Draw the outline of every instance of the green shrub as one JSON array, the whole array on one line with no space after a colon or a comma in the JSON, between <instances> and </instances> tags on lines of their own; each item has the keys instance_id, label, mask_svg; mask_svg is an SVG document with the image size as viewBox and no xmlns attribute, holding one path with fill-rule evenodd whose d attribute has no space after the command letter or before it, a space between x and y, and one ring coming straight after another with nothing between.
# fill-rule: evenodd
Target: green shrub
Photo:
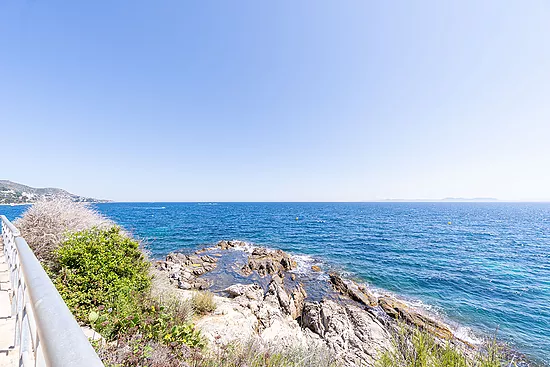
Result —
<instances>
[{"instance_id":1,"label":"green shrub","mask_svg":"<svg viewBox=\"0 0 550 367\"><path fill-rule=\"evenodd\" d=\"M145 341L154 341L170 345L179 345L184 344L190 347L203 348L204 342L199 332L195 331L189 320L189 316L180 312L181 305L176 306L172 303L166 304L148 296L136 296L137 302L123 302L124 307L110 310L101 307L96 311L91 311L89 317L90 323L96 330L109 339L126 338L132 335L139 334L141 339Z\"/></svg>"},{"instance_id":2,"label":"green shrub","mask_svg":"<svg viewBox=\"0 0 550 367\"><path fill-rule=\"evenodd\" d=\"M70 234L67 239L55 252L55 267L51 269L56 287L77 319L91 326L108 340L131 341L133 346L146 345L165 345L177 356L183 345L195 348L202 348L204 343L200 333L189 323L191 316L191 302L174 300L163 302L150 296L151 279L149 272L149 263L139 248L138 242L121 233L118 227L107 229L93 229ZM133 360L137 356L133 354L127 357ZM143 359L147 356L139 354Z\"/></svg>"},{"instance_id":3,"label":"green shrub","mask_svg":"<svg viewBox=\"0 0 550 367\"><path fill-rule=\"evenodd\" d=\"M207 291L202 292L197 292L193 295L192 299L193 308L196 314L200 315L204 315L214 311L216 308L216 306L212 292Z\"/></svg>"},{"instance_id":4,"label":"green shrub","mask_svg":"<svg viewBox=\"0 0 550 367\"><path fill-rule=\"evenodd\" d=\"M122 234L119 227L114 226L108 229L99 229L95 228L70 234L67 239L55 252L54 283L65 301L77 319L87 322L91 311L96 311L101 307L108 310L115 310L120 311L126 309L136 309L136 295L147 293L150 287L151 281L148 271L149 265L140 249L138 242Z\"/></svg>"}]
</instances>

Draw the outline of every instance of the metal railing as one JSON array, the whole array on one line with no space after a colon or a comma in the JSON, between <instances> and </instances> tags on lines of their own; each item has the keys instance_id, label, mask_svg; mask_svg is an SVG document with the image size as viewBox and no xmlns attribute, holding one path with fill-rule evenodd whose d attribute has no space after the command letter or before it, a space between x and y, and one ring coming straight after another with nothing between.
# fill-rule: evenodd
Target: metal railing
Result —
<instances>
[{"instance_id":1,"label":"metal railing","mask_svg":"<svg viewBox=\"0 0 550 367\"><path fill-rule=\"evenodd\" d=\"M6 259L8 263L12 288L12 315L15 319L14 347L19 349L19 366L86 367L96 367L104 366L48 276L19 231L6 217L1 215L2 235Z\"/></svg>"}]
</instances>

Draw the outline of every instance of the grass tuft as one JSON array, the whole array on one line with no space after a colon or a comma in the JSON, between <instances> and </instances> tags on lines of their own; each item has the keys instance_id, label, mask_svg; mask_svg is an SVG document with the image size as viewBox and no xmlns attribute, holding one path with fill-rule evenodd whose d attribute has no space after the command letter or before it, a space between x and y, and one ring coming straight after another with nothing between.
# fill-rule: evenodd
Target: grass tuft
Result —
<instances>
[{"instance_id":1,"label":"grass tuft","mask_svg":"<svg viewBox=\"0 0 550 367\"><path fill-rule=\"evenodd\" d=\"M501 367L504 361L504 358L499 351L498 346L494 340L487 344L485 348L480 349L477 353L470 353L465 349L448 341L443 344L435 339L432 335L425 331L418 329L411 329L402 325L394 336L393 341L393 350L386 351L380 357L377 363L376 367Z\"/></svg>"},{"instance_id":2,"label":"grass tuft","mask_svg":"<svg viewBox=\"0 0 550 367\"><path fill-rule=\"evenodd\" d=\"M260 343L256 340L251 340L247 342L236 342L225 345L209 352L204 352L200 354L195 354L185 360L191 367L216 367L220 366L229 367L338 367L341 365L327 349L312 345L305 348L283 348L275 346L267 346Z\"/></svg>"},{"instance_id":3,"label":"grass tuft","mask_svg":"<svg viewBox=\"0 0 550 367\"><path fill-rule=\"evenodd\" d=\"M198 315L205 315L212 312L216 309L216 304L214 300L214 296L212 292L208 291L199 291L195 293L191 299L194 311Z\"/></svg>"}]
</instances>

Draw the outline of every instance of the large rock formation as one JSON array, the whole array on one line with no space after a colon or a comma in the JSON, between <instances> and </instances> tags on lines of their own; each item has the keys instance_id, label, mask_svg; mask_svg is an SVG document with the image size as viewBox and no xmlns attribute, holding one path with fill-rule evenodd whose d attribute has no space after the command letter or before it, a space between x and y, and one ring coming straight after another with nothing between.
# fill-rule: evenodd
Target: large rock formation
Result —
<instances>
[{"instance_id":1,"label":"large rock formation","mask_svg":"<svg viewBox=\"0 0 550 367\"><path fill-rule=\"evenodd\" d=\"M361 286L350 280L343 278L337 274L331 272L330 280L335 290L339 291L343 295L368 307L374 307L379 306L381 310L390 317L396 320L405 322L410 325L427 331L439 338L446 340L454 339L454 335L448 326L439 321L424 315L409 306L405 303L387 295L378 298L364 286Z\"/></svg>"},{"instance_id":2,"label":"large rock formation","mask_svg":"<svg viewBox=\"0 0 550 367\"><path fill-rule=\"evenodd\" d=\"M248 263L243 266L241 270L243 274L248 275L255 271L262 277L276 274L283 278L285 272L296 268L296 261L287 253L281 250L271 250L261 247L255 247L252 251L248 259ZM222 250L226 250L247 247L247 243L243 241L230 240L232 241L224 240L217 243L216 247Z\"/></svg>"},{"instance_id":3,"label":"large rock formation","mask_svg":"<svg viewBox=\"0 0 550 367\"><path fill-rule=\"evenodd\" d=\"M278 307L287 315L294 319L300 316L302 312L307 294L302 285L300 284L293 290L290 293L285 289L282 278L278 276L274 276L269 286L266 294L264 300Z\"/></svg>"},{"instance_id":4,"label":"large rock formation","mask_svg":"<svg viewBox=\"0 0 550 367\"><path fill-rule=\"evenodd\" d=\"M361 287L354 282L350 280L345 279L335 273L329 274L331 282L335 290L341 293L341 294L367 306L373 307L377 306L378 302L377 298L365 287Z\"/></svg>"},{"instance_id":5,"label":"large rock formation","mask_svg":"<svg viewBox=\"0 0 550 367\"><path fill-rule=\"evenodd\" d=\"M302 327L309 329L322 338L331 350L344 361L347 366L373 365L380 353L391 348L391 335L377 319L374 315L354 305L342 304L329 300L324 300L318 303L306 303L302 316Z\"/></svg>"},{"instance_id":6,"label":"large rock formation","mask_svg":"<svg viewBox=\"0 0 550 367\"><path fill-rule=\"evenodd\" d=\"M280 347L301 347L309 350L313 346L332 353L346 366L374 366L378 356L385 351L392 348L392 333L397 327L397 321L403 321L412 327L418 327L431 333L440 340L456 340L447 325L425 315L390 295L377 296L366 287L333 273L329 275L331 287L343 296L338 299L325 299L319 302L306 302L307 294L303 286L291 276L287 278L290 288L285 282L286 273L297 265L290 255L280 250L269 250L265 248L255 248L240 271L246 275L256 271L261 278L254 278L259 283L249 284L233 284L224 291L229 297L215 297L217 308L213 313L199 319L195 324L214 346L237 341L245 342L254 338L263 343ZM189 255L174 253L168 255L165 261L157 262L157 268L163 270L180 289L205 289L211 285L200 276L216 268L220 250L229 250L248 245L241 241L221 241L215 247ZM212 256L206 255L209 250Z\"/></svg>"},{"instance_id":7,"label":"large rock formation","mask_svg":"<svg viewBox=\"0 0 550 367\"><path fill-rule=\"evenodd\" d=\"M257 338L263 343L280 347L300 347L307 349L313 344L320 348L326 348L321 338L310 331L303 330L295 318L301 315L305 297L305 292L300 285L290 292L286 290L280 278L271 280L266 293L258 284L235 284L225 290L230 298L216 297L217 309L213 314L202 318L196 324L204 335L215 345L222 345L235 340L243 342Z\"/></svg>"},{"instance_id":8,"label":"large rock formation","mask_svg":"<svg viewBox=\"0 0 550 367\"><path fill-rule=\"evenodd\" d=\"M404 303L391 297L379 297L379 306L391 317L395 319L404 321L411 325L427 331L437 337L446 340L454 339L454 335L448 326L432 318L426 316L411 308Z\"/></svg>"},{"instance_id":9,"label":"large rock formation","mask_svg":"<svg viewBox=\"0 0 550 367\"><path fill-rule=\"evenodd\" d=\"M296 268L296 261L288 254L281 250L269 250L265 248L255 248L252 252L248 259L248 263L241 269L244 274L251 274L254 270L261 276L277 274L281 277L284 277L284 272Z\"/></svg>"}]
</instances>

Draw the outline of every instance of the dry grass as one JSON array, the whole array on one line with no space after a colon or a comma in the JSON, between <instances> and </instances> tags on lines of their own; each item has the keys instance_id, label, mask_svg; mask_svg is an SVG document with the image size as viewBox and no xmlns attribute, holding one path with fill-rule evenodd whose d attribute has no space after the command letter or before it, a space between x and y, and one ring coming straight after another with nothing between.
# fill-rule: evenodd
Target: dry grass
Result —
<instances>
[{"instance_id":1,"label":"dry grass","mask_svg":"<svg viewBox=\"0 0 550 367\"><path fill-rule=\"evenodd\" d=\"M212 292L206 291L199 291L201 292L196 292L193 296L191 300L195 314L200 315L204 315L213 312L216 308L216 304L214 300L214 296Z\"/></svg>"},{"instance_id":2,"label":"dry grass","mask_svg":"<svg viewBox=\"0 0 550 367\"><path fill-rule=\"evenodd\" d=\"M48 200L37 202L24 213L22 217L14 222L15 226L19 229L22 235L33 250L38 259L47 263L52 261L53 251L63 243L66 239L68 234L90 229L94 227L101 229L106 229L115 225L114 223L100 214L87 203L75 202L65 198L60 198L55 200Z\"/></svg>"},{"instance_id":3,"label":"dry grass","mask_svg":"<svg viewBox=\"0 0 550 367\"><path fill-rule=\"evenodd\" d=\"M187 299L181 299L171 296L167 297L162 297L159 301L168 311L172 316L174 318L178 320L182 323L187 323L192 321L194 314L194 306L191 300Z\"/></svg>"},{"instance_id":4,"label":"dry grass","mask_svg":"<svg viewBox=\"0 0 550 367\"><path fill-rule=\"evenodd\" d=\"M184 360L192 367L216 367L220 366L229 367L337 367L341 365L331 353L326 348L324 349L311 345L307 348L283 348L276 346L267 346L257 340L250 340L246 342L235 342L210 351L205 351L193 354Z\"/></svg>"},{"instance_id":5,"label":"dry grass","mask_svg":"<svg viewBox=\"0 0 550 367\"><path fill-rule=\"evenodd\" d=\"M399 329L394 336L393 342L394 346L393 350L385 352L378 361L376 367L499 367L510 364L505 363L505 358L500 352L495 340L488 342L485 347L477 351L466 350L465 348L450 342L443 343L437 340L428 332L417 329L410 329L401 324Z\"/></svg>"}]
</instances>

